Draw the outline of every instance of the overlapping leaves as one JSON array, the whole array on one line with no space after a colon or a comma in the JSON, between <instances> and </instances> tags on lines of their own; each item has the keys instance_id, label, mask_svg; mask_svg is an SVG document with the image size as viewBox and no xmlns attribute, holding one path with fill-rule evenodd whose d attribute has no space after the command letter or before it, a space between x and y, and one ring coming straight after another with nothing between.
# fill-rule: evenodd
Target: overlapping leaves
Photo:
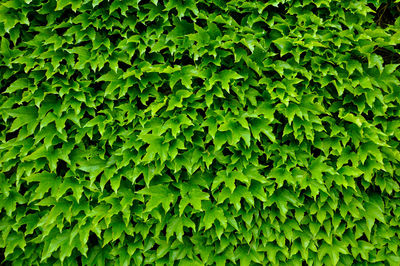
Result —
<instances>
[{"instance_id":1,"label":"overlapping leaves","mask_svg":"<svg viewBox=\"0 0 400 266\"><path fill-rule=\"evenodd\" d=\"M0 2L0 188L0 249L2 260L19 265L104 265L110 263L125 265L157 264L162 265L288 264L347 265L362 263L399 265L400 169L400 101L399 58L400 26L398 1L365 0L347 1L318 0L230 1L124 1L9 0Z\"/></svg>"}]
</instances>

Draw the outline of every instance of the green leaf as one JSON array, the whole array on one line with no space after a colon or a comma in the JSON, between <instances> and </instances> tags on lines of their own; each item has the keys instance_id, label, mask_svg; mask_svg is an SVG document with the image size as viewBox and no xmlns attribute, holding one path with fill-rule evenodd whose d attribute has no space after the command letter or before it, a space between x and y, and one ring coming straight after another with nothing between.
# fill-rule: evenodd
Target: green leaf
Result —
<instances>
[{"instance_id":1,"label":"green leaf","mask_svg":"<svg viewBox=\"0 0 400 266\"><path fill-rule=\"evenodd\" d=\"M166 212L169 210L171 204L175 202L176 201L176 197L174 193L164 186L162 185L157 185L155 186L151 186L138 191L139 194L150 195L150 200L146 203L146 207L145 212L149 212L160 205L161 204Z\"/></svg>"},{"instance_id":2,"label":"green leaf","mask_svg":"<svg viewBox=\"0 0 400 266\"><path fill-rule=\"evenodd\" d=\"M19 90L23 89L28 88L29 84L29 83L28 79L24 78L22 78L13 82L5 91L7 93L13 93Z\"/></svg>"},{"instance_id":3,"label":"green leaf","mask_svg":"<svg viewBox=\"0 0 400 266\"><path fill-rule=\"evenodd\" d=\"M368 68L373 68L371 67L377 66L381 74L383 71L383 61L382 57L374 53L368 55Z\"/></svg>"},{"instance_id":4,"label":"green leaf","mask_svg":"<svg viewBox=\"0 0 400 266\"><path fill-rule=\"evenodd\" d=\"M52 190L52 194L56 194L56 190L60 184L60 180L54 173L44 172L40 172L42 173L33 174L25 178L24 179L28 182L38 182L39 184L35 191L34 195L33 196L30 200L30 202L34 201L38 199L42 199L47 192L51 189Z\"/></svg>"},{"instance_id":5,"label":"green leaf","mask_svg":"<svg viewBox=\"0 0 400 266\"><path fill-rule=\"evenodd\" d=\"M218 207L212 207L212 208L206 211L203 222L204 222L205 230L207 230L211 228L214 222L214 221L218 220L223 227L226 228L227 226L227 220L222 209Z\"/></svg>"}]
</instances>

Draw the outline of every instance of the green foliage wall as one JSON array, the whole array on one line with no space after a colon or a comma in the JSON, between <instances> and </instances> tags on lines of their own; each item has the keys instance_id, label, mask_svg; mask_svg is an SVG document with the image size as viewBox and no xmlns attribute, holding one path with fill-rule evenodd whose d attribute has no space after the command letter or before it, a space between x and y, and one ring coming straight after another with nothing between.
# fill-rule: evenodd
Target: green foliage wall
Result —
<instances>
[{"instance_id":1,"label":"green foliage wall","mask_svg":"<svg viewBox=\"0 0 400 266\"><path fill-rule=\"evenodd\" d=\"M2 262L18 265L225 265L282 265L341 265L362 264L400 265L400 167L400 82L399 78L400 6L394 1L366 0L276 0L272 1L218 0L123 0L119 1L89 0L1 0L0 5L0 251Z\"/></svg>"}]
</instances>

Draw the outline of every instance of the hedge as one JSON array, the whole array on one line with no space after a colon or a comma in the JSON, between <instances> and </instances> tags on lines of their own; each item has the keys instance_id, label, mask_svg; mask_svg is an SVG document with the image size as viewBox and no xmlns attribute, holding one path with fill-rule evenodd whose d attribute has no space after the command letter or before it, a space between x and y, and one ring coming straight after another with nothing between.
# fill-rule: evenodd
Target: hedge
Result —
<instances>
[{"instance_id":1,"label":"hedge","mask_svg":"<svg viewBox=\"0 0 400 266\"><path fill-rule=\"evenodd\" d=\"M400 265L400 17L399 0L271 0L265 1L223 0L56 0L1 0L0 9L0 262L9 265L369 265Z\"/></svg>"}]
</instances>

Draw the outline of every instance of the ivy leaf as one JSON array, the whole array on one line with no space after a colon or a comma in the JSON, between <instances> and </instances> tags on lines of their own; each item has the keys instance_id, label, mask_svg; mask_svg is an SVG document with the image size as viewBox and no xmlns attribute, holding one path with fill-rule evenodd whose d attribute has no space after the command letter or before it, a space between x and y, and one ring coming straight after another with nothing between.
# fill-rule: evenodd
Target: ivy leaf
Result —
<instances>
[{"instance_id":1,"label":"ivy leaf","mask_svg":"<svg viewBox=\"0 0 400 266\"><path fill-rule=\"evenodd\" d=\"M37 124L35 118L36 120L37 115L37 111L36 107L32 106L22 106L18 108L13 110L9 110L8 113L11 116L16 117L16 118L13 122L10 129L9 128L9 132L13 132L25 125L30 124L34 126L38 125Z\"/></svg>"},{"instance_id":2,"label":"ivy leaf","mask_svg":"<svg viewBox=\"0 0 400 266\"><path fill-rule=\"evenodd\" d=\"M227 220L222 209L218 207L212 207L212 208L206 211L203 222L204 222L205 230L207 230L211 228L215 220L218 220L223 227L226 228L227 226Z\"/></svg>"},{"instance_id":3,"label":"ivy leaf","mask_svg":"<svg viewBox=\"0 0 400 266\"><path fill-rule=\"evenodd\" d=\"M155 185L157 186L152 186L143 189L138 192L140 194L146 195L150 195L150 200L146 203L146 207L145 212L150 212L161 204L166 212L169 210L171 204L175 202L176 200L176 195L171 191L169 189L162 185Z\"/></svg>"},{"instance_id":4,"label":"ivy leaf","mask_svg":"<svg viewBox=\"0 0 400 266\"><path fill-rule=\"evenodd\" d=\"M374 53L368 55L368 68L373 68L371 67L377 66L379 70L380 73L384 72L383 71L383 61L382 57Z\"/></svg>"},{"instance_id":5,"label":"ivy leaf","mask_svg":"<svg viewBox=\"0 0 400 266\"><path fill-rule=\"evenodd\" d=\"M106 162L103 160L99 158L91 158L91 159L84 161L86 160L82 160L79 164L80 165L78 169L89 173L90 178L92 181L93 182L95 177L96 177L104 170L106 166Z\"/></svg>"},{"instance_id":6,"label":"ivy leaf","mask_svg":"<svg viewBox=\"0 0 400 266\"><path fill-rule=\"evenodd\" d=\"M34 201L38 199L42 199L47 192L51 189L52 190L52 194L56 194L56 188L60 185L60 181L54 173L50 173L44 171L44 172L33 174L25 178L24 179L28 182L38 182L39 184L35 191L35 193L31 199L30 198L30 202Z\"/></svg>"},{"instance_id":7,"label":"ivy leaf","mask_svg":"<svg viewBox=\"0 0 400 266\"><path fill-rule=\"evenodd\" d=\"M21 251L25 251L26 243L26 241L22 233L20 233L12 232L7 238L9 245L7 245L5 251L4 250L4 255L7 259L8 255L12 254L17 246L23 250Z\"/></svg>"},{"instance_id":8,"label":"ivy leaf","mask_svg":"<svg viewBox=\"0 0 400 266\"><path fill-rule=\"evenodd\" d=\"M19 90L21 90L27 88L28 88L29 84L29 80L25 78L21 78L13 82L5 91L5 93L13 93Z\"/></svg>"},{"instance_id":9,"label":"ivy leaf","mask_svg":"<svg viewBox=\"0 0 400 266\"><path fill-rule=\"evenodd\" d=\"M175 233L179 241L183 242L182 238L184 234L183 227L183 222L181 218L180 217L176 217L172 219L171 219L167 226L166 234L167 242L171 236Z\"/></svg>"}]
</instances>

